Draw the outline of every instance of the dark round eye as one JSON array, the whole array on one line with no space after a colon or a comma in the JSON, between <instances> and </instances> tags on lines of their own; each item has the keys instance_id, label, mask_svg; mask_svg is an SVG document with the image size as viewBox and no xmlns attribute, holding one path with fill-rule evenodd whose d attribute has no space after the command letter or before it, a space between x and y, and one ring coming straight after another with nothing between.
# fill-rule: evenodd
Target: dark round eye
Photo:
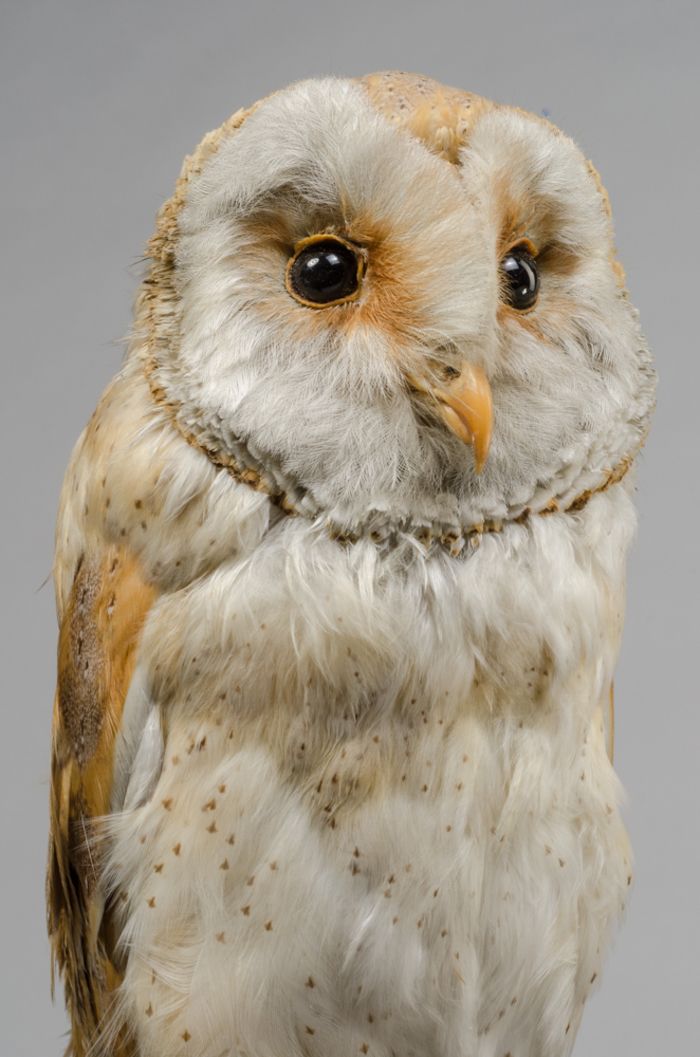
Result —
<instances>
[{"instance_id":1,"label":"dark round eye","mask_svg":"<svg viewBox=\"0 0 700 1057\"><path fill-rule=\"evenodd\" d=\"M539 284L539 280L536 262L531 254L523 247L516 246L505 255L501 262L503 277L504 298L510 306L518 310L523 310L532 307L537 299Z\"/></svg>"},{"instance_id":2,"label":"dark round eye","mask_svg":"<svg viewBox=\"0 0 700 1057\"><path fill-rule=\"evenodd\" d=\"M287 266L287 285L290 293L303 302L317 307L348 300L357 294L362 274L362 259L349 245L339 239L330 238L315 240L302 244Z\"/></svg>"}]
</instances>

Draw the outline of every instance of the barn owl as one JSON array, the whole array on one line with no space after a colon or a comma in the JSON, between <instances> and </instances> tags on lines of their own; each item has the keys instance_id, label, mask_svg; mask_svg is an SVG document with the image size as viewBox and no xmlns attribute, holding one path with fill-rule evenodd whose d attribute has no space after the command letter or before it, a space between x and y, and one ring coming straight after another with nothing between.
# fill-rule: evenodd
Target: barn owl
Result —
<instances>
[{"instance_id":1,"label":"barn owl","mask_svg":"<svg viewBox=\"0 0 700 1057\"><path fill-rule=\"evenodd\" d=\"M611 757L613 671L622 627L625 555L635 526L631 469L645 437L654 401L655 373L615 254L607 196L595 171L571 140L542 118L409 74L303 81L233 115L186 160L174 194L159 214L126 359L78 442L67 472L58 518L55 578L60 629L54 720L48 898L50 935L70 1014L73 1057L566 1057L631 883L631 859Z\"/></svg>"}]
</instances>

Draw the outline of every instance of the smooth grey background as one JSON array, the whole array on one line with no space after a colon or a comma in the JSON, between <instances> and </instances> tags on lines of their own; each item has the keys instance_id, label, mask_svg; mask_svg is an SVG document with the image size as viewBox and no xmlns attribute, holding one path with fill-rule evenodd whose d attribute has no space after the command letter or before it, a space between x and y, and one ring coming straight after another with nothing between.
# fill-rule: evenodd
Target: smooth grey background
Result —
<instances>
[{"instance_id":1,"label":"smooth grey background","mask_svg":"<svg viewBox=\"0 0 700 1057\"><path fill-rule=\"evenodd\" d=\"M627 627L616 687L618 723L617 766L629 793L627 817L636 851L637 881L626 923L608 963L602 988L587 1010L575 1057L648 1057L697 1052L698 958L698 593L698 260L698 6L691 2L571 2L428 0L389 3L371 0L224 3L2 0L0 16L2 351L2 665L1 790L0 1057L51 1057L63 1051L64 1014L50 1005L43 900L49 736L56 634L51 585L38 589L50 571L54 517L61 478L72 444L121 358L141 256L158 205L170 194L183 156L230 112L295 79L314 74L356 74L383 68L409 69L550 116L576 139L600 169L613 201L619 249L661 373L658 413L639 477L640 535L631 560Z\"/></svg>"}]
</instances>

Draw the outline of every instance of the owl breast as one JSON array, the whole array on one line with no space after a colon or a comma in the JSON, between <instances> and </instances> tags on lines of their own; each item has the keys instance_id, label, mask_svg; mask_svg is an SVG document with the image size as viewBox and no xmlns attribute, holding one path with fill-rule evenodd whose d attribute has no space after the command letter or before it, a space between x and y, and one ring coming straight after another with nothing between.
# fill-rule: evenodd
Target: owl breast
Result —
<instances>
[{"instance_id":1,"label":"owl breast","mask_svg":"<svg viewBox=\"0 0 700 1057\"><path fill-rule=\"evenodd\" d=\"M596 498L578 519L555 516L487 540L465 561L378 553L369 542L344 549L307 524L286 519L245 562L234 560L154 606L142 642L134 694L163 720L164 754L146 795L114 818L109 870L121 903L128 956L120 1001L138 1036L141 1055L378 1055L480 1057L555 1057L568 1053L612 927L623 905L630 876L627 840L617 811L618 785L606 751L603 720L621 624L622 559L631 516L628 497L618 488Z\"/></svg>"}]
</instances>

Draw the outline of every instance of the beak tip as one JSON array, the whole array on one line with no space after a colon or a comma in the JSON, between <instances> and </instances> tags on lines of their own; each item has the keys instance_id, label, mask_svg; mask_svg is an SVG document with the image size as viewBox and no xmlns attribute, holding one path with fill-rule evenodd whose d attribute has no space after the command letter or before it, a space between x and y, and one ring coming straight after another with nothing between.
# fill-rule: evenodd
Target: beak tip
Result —
<instances>
[{"instance_id":1,"label":"beak tip","mask_svg":"<svg viewBox=\"0 0 700 1057\"><path fill-rule=\"evenodd\" d=\"M437 388L424 380L410 375L411 386L420 392L431 394L437 401L442 422L463 442L472 446L476 473L481 475L488 457L492 431L493 413L491 387L483 370L465 361L458 376L445 388Z\"/></svg>"},{"instance_id":2,"label":"beak tip","mask_svg":"<svg viewBox=\"0 0 700 1057\"><path fill-rule=\"evenodd\" d=\"M476 473L481 475L488 457L492 431L493 413L491 387L483 370L465 362L457 380L447 389L437 394L443 405L443 417L447 425L461 438L472 445ZM455 420L458 420L460 428L455 428Z\"/></svg>"}]
</instances>

